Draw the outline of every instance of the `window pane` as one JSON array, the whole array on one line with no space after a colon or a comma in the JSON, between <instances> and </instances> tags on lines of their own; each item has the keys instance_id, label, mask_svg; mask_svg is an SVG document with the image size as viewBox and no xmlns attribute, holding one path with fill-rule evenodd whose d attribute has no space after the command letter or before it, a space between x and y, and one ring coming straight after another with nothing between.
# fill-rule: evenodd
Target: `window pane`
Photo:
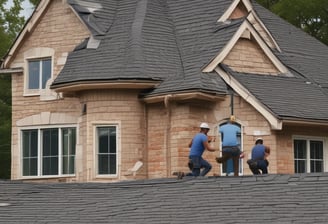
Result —
<instances>
[{"instance_id":1,"label":"window pane","mask_svg":"<svg viewBox=\"0 0 328 224\"><path fill-rule=\"evenodd\" d=\"M116 174L116 155L110 155L109 157L110 161L110 165L109 163L110 167L109 174Z\"/></svg>"},{"instance_id":2,"label":"window pane","mask_svg":"<svg viewBox=\"0 0 328 224\"><path fill-rule=\"evenodd\" d=\"M52 129L42 129L42 175L57 175L58 173L58 129L54 128Z\"/></svg>"},{"instance_id":3,"label":"window pane","mask_svg":"<svg viewBox=\"0 0 328 224\"><path fill-rule=\"evenodd\" d=\"M98 141L98 152L97 150L98 156L98 174L116 174L117 170L116 171L117 161L117 143L116 128L115 126L111 126L109 127L98 127L97 129Z\"/></svg>"},{"instance_id":4,"label":"window pane","mask_svg":"<svg viewBox=\"0 0 328 224\"><path fill-rule=\"evenodd\" d=\"M306 160L296 160L294 164L296 165L294 165L295 167L295 173L306 173Z\"/></svg>"},{"instance_id":5,"label":"window pane","mask_svg":"<svg viewBox=\"0 0 328 224\"><path fill-rule=\"evenodd\" d=\"M74 128L63 128L62 131L62 137L63 141L62 144L63 154L62 158L63 162L62 171L63 174L74 174L75 172L75 157L76 137L76 129Z\"/></svg>"},{"instance_id":6,"label":"window pane","mask_svg":"<svg viewBox=\"0 0 328 224\"><path fill-rule=\"evenodd\" d=\"M22 144L23 150L22 148L23 156L23 176L36 176L37 174L37 163L38 147L37 149L38 143L38 130L26 130L22 131Z\"/></svg>"},{"instance_id":7,"label":"window pane","mask_svg":"<svg viewBox=\"0 0 328 224\"><path fill-rule=\"evenodd\" d=\"M43 165L42 174L45 175L58 175L58 157L43 157Z\"/></svg>"},{"instance_id":8,"label":"window pane","mask_svg":"<svg viewBox=\"0 0 328 224\"><path fill-rule=\"evenodd\" d=\"M109 129L107 128L99 128L98 131L98 136L99 140L98 138L99 146L99 153L108 153L109 151Z\"/></svg>"},{"instance_id":9,"label":"window pane","mask_svg":"<svg viewBox=\"0 0 328 224\"><path fill-rule=\"evenodd\" d=\"M323 142L321 141L310 141L310 162L311 172L323 172Z\"/></svg>"},{"instance_id":10,"label":"window pane","mask_svg":"<svg viewBox=\"0 0 328 224\"><path fill-rule=\"evenodd\" d=\"M297 159L306 159L306 140L294 140L294 158Z\"/></svg>"},{"instance_id":11,"label":"window pane","mask_svg":"<svg viewBox=\"0 0 328 224\"><path fill-rule=\"evenodd\" d=\"M307 171L306 161L307 157L306 144L306 140L294 140L294 172L297 173L306 173Z\"/></svg>"},{"instance_id":12,"label":"window pane","mask_svg":"<svg viewBox=\"0 0 328 224\"><path fill-rule=\"evenodd\" d=\"M27 159L23 159L23 176L37 176L37 158L25 158Z\"/></svg>"},{"instance_id":13,"label":"window pane","mask_svg":"<svg viewBox=\"0 0 328 224\"><path fill-rule=\"evenodd\" d=\"M114 127L110 128L109 127L110 137L110 147L109 149L110 153L116 153L116 131Z\"/></svg>"},{"instance_id":14,"label":"window pane","mask_svg":"<svg viewBox=\"0 0 328 224\"><path fill-rule=\"evenodd\" d=\"M42 140L43 152L43 156L58 156L58 129L43 129L42 132Z\"/></svg>"},{"instance_id":15,"label":"window pane","mask_svg":"<svg viewBox=\"0 0 328 224\"><path fill-rule=\"evenodd\" d=\"M39 86L40 69L40 62L38 61L32 61L28 62L28 88L31 89L39 89L40 84Z\"/></svg>"},{"instance_id":16,"label":"window pane","mask_svg":"<svg viewBox=\"0 0 328 224\"><path fill-rule=\"evenodd\" d=\"M51 59L47 59L42 61L42 89L45 89L46 85L46 83L51 77Z\"/></svg>"},{"instance_id":17,"label":"window pane","mask_svg":"<svg viewBox=\"0 0 328 224\"><path fill-rule=\"evenodd\" d=\"M98 173L101 174L109 174L109 156L107 155L99 155L98 158Z\"/></svg>"}]
</instances>

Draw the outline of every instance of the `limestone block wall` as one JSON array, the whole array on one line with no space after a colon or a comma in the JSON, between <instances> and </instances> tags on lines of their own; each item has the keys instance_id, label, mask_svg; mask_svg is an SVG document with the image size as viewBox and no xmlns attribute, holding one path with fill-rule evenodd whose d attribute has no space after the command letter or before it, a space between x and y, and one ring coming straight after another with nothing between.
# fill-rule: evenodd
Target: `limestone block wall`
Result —
<instances>
[{"instance_id":1,"label":"limestone block wall","mask_svg":"<svg viewBox=\"0 0 328 224\"><path fill-rule=\"evenodd\" d=\"M35 28L31 30L19 46L16 53L13 57L10 67L22 67L26 70L26 61L24 57L25 53L37 48L43 48L52 49L54 53L53 58L53 78L57 76L64 64L68 53L74 49L76 45L82 42L85 38L89 36L89 31L81 23L64 1L58 0L53 0L48 7ZM81 112L81 106L78 98L70 98L58 99L50 101L40 101L40 95L28 96L24 96L24 85L25 73L21 74L13 74L12 77L12 169L11 178L15 179L19 178L20 149L17 140L18 130L16 126L17 121L30 116L38 114L44 111L52 113L60 112L65 113L71 116L79 116ZM32 17L31 21L35 22Z\"/></svg>"},{"instance_id":2,"label":"limestone block wall","mask_svg":"<svg viewBox=\"0 0 328 224\"><path fill-rule=\"evenodd\" d=\"M235 71L239 72L264 74L277 74L280 72L275 67L270 60L264 53L256 42L248 39L240 38L234 47L224 60L223 63L228 65Z\"/></svg>"},{"instance_id":3,"label":"limestone block wall","mask_svg":"<svg viewBox=\"0 0 328 224\"><path fill-rule=\"evenodd\" d=\"M323 149L324 147L324 160L327 161L327 155L326 150L328 146L327 143L327 139L326 135L328 132L328 127L317 125L319 126L308 127L310 126L290 124L289 125L285 125L282 131L276 131L277 141L277 173L281 173L285 174L294 173L294 155L293 140L295 136L300 137L307 137L313 139L319 138L323 140L324 144ZM327 164L323 164L325 165L325 171L328 167Z\"/></svg>"}]
</instances>

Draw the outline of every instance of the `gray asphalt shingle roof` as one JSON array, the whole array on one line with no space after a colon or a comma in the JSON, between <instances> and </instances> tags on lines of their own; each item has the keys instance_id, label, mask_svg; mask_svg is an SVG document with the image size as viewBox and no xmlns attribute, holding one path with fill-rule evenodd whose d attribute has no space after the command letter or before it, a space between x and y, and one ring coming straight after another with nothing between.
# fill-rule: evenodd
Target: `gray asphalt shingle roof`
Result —
<instances>
[{"instance_id":1,"label":"gray asphalt shingle roof","mask_svg":"<svg viewBox=\"0 0 328 224\"><path fill-rule=\"evenodd\" d=\"M0 181L0 223L327 223L328 219L328 173L317 173L315 174L274 175L231 177L212 177L177 180L173 179L161 179L130 181L115 183L48 183L40 184L15 181Z\"/></svg>"},{"instance_id":2,"label":"gray asphalt shingle roof","mask_svg":"<svg viewBox=\"0 0 328 224\"><path fill-rule=\"evenodd\" d=\"M307 82L303 78L262 75L251 74L232 72L230 71L233 76L244 86L259 100L268 108L281 118L299 118L319 120L324 120L328 118L328 98L323 89L318 87L317 84ZM319 102L321 106L317 106Z\"/></svg>"},{"instance_id":3,"label":"gray asphalt shingle roof","mask_svg":"<svg viewBox=\"0 0 328 224\"><path fill-rule=\"evenodd\" d=\"M161 95L175 92L200 91L218 94L227 94L227 87L223 80L215 73L201 73L202 69L220 52L236 32L243 20L235 20L230 25L216 22L231 4L231 0L146 0L116 1L90 0L86 1L70 0L69 2L88 25L93 33L100 41L99 47L95 49L86 49L86 43L80 45L69 56L66 64L52 85L54 87L64 84L84 81L147 80L161 83L154 89L147 92L147 96ZM304 119L321 119L328 120L326 97L328 93L328 47L318 41L301 30L292 26L269 11L252 1L256 13L272 35L283 52L273 51L294 76L305 81L276 77L266 77L249 75L249 80L240 78L240 82L245 82L245 86L279 117L286 117ZM94 12L88 9L88 5L100 8ZM275 95L269 95L268 88L278 93ZM256 82L262 83L266 88L257 87ZM273 85L267 86L268 79L272 79ZM306 81L314 84L305 86ZM304 108L304 102L310 103ZM282 93L288 94L285 98Z\"/></svg>"}]
</instances>

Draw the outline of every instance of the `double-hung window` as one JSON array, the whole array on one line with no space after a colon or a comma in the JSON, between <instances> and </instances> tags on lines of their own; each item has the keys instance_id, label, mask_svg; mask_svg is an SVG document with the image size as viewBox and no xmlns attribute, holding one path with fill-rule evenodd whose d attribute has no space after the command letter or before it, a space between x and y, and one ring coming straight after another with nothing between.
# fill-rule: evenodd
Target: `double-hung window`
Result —
<instances>
[{"instance_id":1,"label":"double-hung window","mask_svg":"<svg viewBox=\"0 0 328 224\"><path fill-rule=\"evenodd\" d=\"M322 140L306 139L294 139L294 167L295 173L307 173L324 172L324 145Z\"/></svg>"},{"instance_id":2,"label":"double-hung window","mask_svg":"<svg viewBox=\"0 0 328 224\"><path fill-rule=\"evenodd\" d=\"M22 176L50 176L73 175L75 172L75 160L76 138L76 127L61 127L59 128L52 128L32 129L22 130Z\"/></svg>"},{"instance_id":3,"label":"double-hung window","mask_svg":"<svg viewBox=\"0 0 328 224\"><path fill-rule=\"evenodd\" d=\"M96 135L97 141L96 146L97 168L97 175L116 175L117 173L117 167L118 161L117 163L118 158L117 151L117 126L99 126L97 127L96 128Z\"/></svg>"},{"instance_id":4,"label":"double-hung window","mask_svg":"<svg viewBox=\"0 0 328 224\"><path fill-rule=\"evenodd\" d=\"M46 88L46 84L49 79L51 78L52 70L52 63L51 58L41 58L39 59L34 59L28 60L28 68L27 85L27 89L30 90L41 90Z\"/></svg>"}]
</instances>

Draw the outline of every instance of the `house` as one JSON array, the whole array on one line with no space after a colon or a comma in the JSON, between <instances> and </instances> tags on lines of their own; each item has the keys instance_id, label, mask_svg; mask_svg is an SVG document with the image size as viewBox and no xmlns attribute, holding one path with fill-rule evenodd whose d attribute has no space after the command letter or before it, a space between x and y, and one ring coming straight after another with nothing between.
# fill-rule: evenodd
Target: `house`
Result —
<instances>
[{"instance_id":1,"label":"house","mask_svg":"<svg viewBox=\"0 0 328 224\"><path fill-rule=\"evenodd\" d=\"M242 130L239 138L242 149L248 157L256 138L262 137L265 143L271 147L269 173L276 174L312 173L328 171L328 91L328 47L269 12L254 1L246 0L141 0L122 1L106 0L41 0L4 59L0 71L12 75L12 180L82 182L111 182L134 179L170 178L175 170L188 171L187 165L190 140L199 129L200 122L206 122L211 126L210 135L216 138L215 147L220 148L219 128L233 114ZM205 152L204 157L214 166L209 175L225 175L225 169L214 161L219 152ZM240 175L251 174L243 158L240 168Z\"/></svg>"},{"instance_id":2,"label":"house","mask_svg":"<svg viewBox=\"0 0 328 224\"><path fill-rule=\"evenodd\" d=\"M164 178L145 180L123 181L116 183L37 183L18 181L0 181L0 209L1 223L130 223L138 224L151 223L235 223L319 223L327 223L328 217L327 211L328 197L328 173L305 173L303 174L274 174L255 176L246 175L241 177L201 177L179 180L171 178Z\"/></svg>"}]
</instances>

